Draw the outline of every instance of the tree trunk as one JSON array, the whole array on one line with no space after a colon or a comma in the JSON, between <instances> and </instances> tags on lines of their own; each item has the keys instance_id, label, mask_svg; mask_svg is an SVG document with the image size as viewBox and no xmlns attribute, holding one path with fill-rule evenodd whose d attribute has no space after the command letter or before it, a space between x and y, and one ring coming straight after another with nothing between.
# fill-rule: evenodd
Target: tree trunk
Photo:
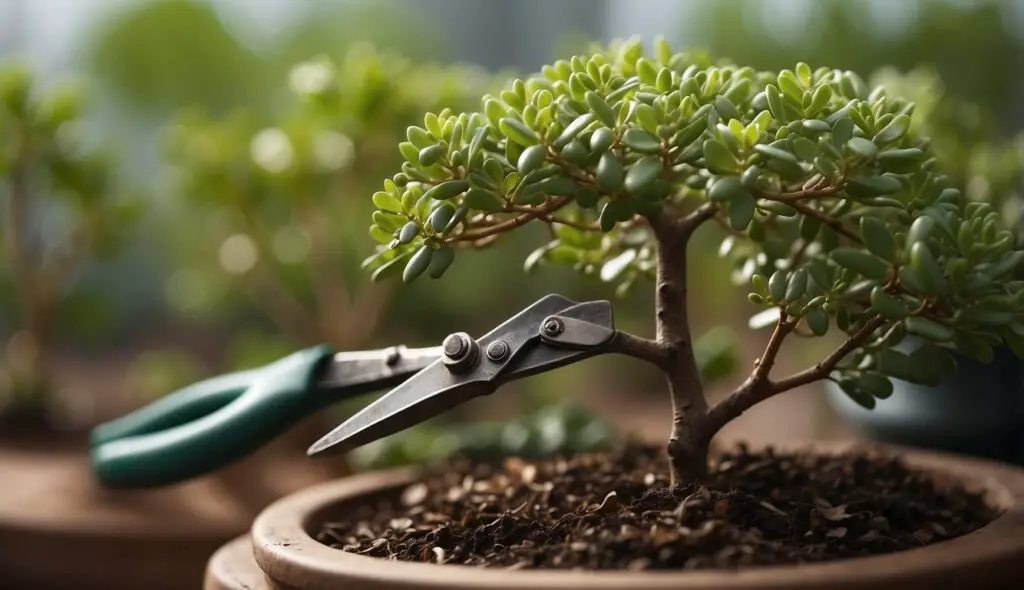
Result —
<instances>
[{"instance_id":1,"label":"tree trunk","mask_svg":"<svg viewBox=\"0 0 1024 590\"><path fill-rule=\"evenodd\" d=\"M704 394L698 365L695 358L687 308L687 245L693 229L664 220L656 220L651 224L658 239L658 271L656 297L657 341L666 349L668 360L666 375L673 411L672 427L667 451L670 459L672 485L681 486L699 480L707 474L707 459L711 434L707 421L708 406Z\"/></svg>"}]
</instances>

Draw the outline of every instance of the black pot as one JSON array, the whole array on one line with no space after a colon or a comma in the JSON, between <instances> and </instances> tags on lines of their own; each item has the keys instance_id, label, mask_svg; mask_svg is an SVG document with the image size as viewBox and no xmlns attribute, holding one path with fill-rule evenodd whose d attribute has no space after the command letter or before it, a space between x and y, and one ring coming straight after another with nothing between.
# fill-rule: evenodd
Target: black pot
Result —
<instances>
[{"instance_id":1,"label":"black pot","mask_svg":"<svg viewBox=\"0 0 1024 590\"><path fill-rule=\"evenodd\" d=\"M1007 349L998 349L993 362L986 364L959 356L957 373L937 387L928 387L895 380L893 396L879 401L873 410L867 410L850 399L832 382L827 383L827 395L832 406L843 419L855 427L866 438L877 441L977 456L1024 465L1024 363ZM917 347L920 343L907 338L898 348L907 352Z\"/></svg>"}]
</instances>

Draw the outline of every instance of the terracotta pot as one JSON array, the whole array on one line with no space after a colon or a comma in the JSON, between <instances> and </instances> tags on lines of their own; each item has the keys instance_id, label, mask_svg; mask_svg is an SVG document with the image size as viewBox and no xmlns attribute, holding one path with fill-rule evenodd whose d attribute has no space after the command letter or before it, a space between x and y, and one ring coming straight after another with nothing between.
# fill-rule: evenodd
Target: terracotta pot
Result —
<instances>
[{"instance_id":1,"label":"terracotta pot","mask_svg":"<svg viewBox=\"0 0 1024 590\"><path fill-rule=\"evenodd\" d=\"M268 588L263 571L259 567L254 559L251 535L242 535L221 547L210 559L206 569L203 586L203 590L264 590Z\"/></svg>"},{"instance_id":2,"label":"terracotta pot","mask_svg":"<svg viewBox=\"0 0 1024 590\"><path fill-rule=\"evenodd\" d=\"M757 568L733 572L590 573L487 569L390 561L345 553L317 542L310 534L320 523L336 517L346 504L366 501L376 495L396 493L416 476L413 470L401 470L362 474L309 488L275 502L259 515L251 530L252 559L246 555L246 542L239 538L216 554L207 568L207 590L339 590L347 588L372 589L497 589L550 590L615 588L650 589L756 590L929 589L940 587L968 589L1019 588L1024 572L1024 469L979 459L893 447L883 447L901 452L908 464L985 489L990 502L1004 511L995 521L972 534L922 548L892 554L810 565ZM843 452L863 443L814 444L809 447L818 452Z\"/></svg>"},{"instance_id":3,"label":"terracotta pot","mask_svg":"<svg viewBox=\"0 0 1024 590\"><path fill-rule=\"evenodd\" d=\"M92 477L86 442L75 445L18 444L9 440L0 445L0 575L0 586L5 590L182 590L200 587L209 556L230 539L245 533L262 508L283 496L348 473L333 462L296 462L294 444L283 437L254 455L218 473L170 487L135 491L110 491L99 486Z\"/></svg>"}]
</instances>

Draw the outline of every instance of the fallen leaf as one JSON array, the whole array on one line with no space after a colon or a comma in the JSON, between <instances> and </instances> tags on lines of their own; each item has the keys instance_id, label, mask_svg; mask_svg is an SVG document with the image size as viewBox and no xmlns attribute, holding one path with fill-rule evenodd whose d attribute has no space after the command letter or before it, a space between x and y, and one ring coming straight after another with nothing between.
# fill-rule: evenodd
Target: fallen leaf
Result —
<instances>
[{"instance_id":1,"label":"fallen leaf","mask_svg":"<svg viewBox=\"0 0 1024 590\"><path fill-rule=\"evenodd\" d=\"M847 533L847 529L844 527L839 527L837 528L831 529L825 534L826 538L841 539L845 537Z\"/></svg>"},{"instance_id":2,"label":"fallen leaf","mask_svg":"<svg viewBox=\"0 0 1024 590\"><path fill-rule=\"evenodd\" d=\"M842 504L838 506L830 507L819 506L817 510L821 515L822 517L831 522L838 522L852 517L852 515L846 512L847 504Z\"/></svg>"}]
</instances>

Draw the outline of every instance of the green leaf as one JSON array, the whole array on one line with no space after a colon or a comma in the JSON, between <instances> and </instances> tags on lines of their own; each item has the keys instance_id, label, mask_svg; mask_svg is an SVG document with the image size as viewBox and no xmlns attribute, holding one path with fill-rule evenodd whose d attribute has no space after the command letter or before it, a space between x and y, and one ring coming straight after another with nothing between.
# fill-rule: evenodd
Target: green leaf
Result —
<instances>
[{"instance_id":1,"label":"green leaf","mask_svg":"<svg viewBox=\"0 0 1024 590\"><path fill-rule=\"evenodd\" d=\"M769 157L794 163L798 163L799 161L795 155L787 151L780 148L765 144L759 144L754 146L753 147L754 151Z\"/></svg>"},{"instance_id":2,"label":"green leaf","mask_svg":"<svg viewBox=\"0 0 1024 590\"><path fill-rule=\"evenodd\" d=\"M951 328L927 318L919 316L912 316L904 319L904 326L908 332L935 342L949 342L953 340L955 333Z\"/></svg>"},{"instance_id":3,"label":"green leaf","mask_svg":"<svg viewBox=\"0 0 1024 590\"><path fill-rule=\"evenodd\" d=\"M418 222L414 221L408 221L401 229L398 238L398 243L402 245L409 244L419 235L421 228Z\"/></svg>"},{"instance_id":4,"label":"green leaf","mask_svg":"<svg viewBox=\"0 0 1024 590\"><path fill-rule=\"evenodd\" d=\"M603 127L593 132L590 139L590 148L593 154L604 154L614 142L615 137L614 132L609 128Z\"/></svg>"},{"instance_id":5,"label":"green leaf","mask_svg":"<svg viewBox=\"0 0 1024 590\"><path fill-rule=\"evenodd\" d=\"M833 144L838 150L849 142L853 136L854 124L851 118L844 117L837 120L834 124L832 130L832 134Z\"/></svg>"},{"instance_id":6,"label":"green leaf","mask_svg":"<svg viewBox=\"0 0 1024 590\"><path fill-rule=\"evenodd\" d=\"M369 232L372 238L377 242L381 244L389 244L393 239L393 233L386 230L377 225L374 224L370 226Z\"/></svg>"},{"instance_id":7,"label":"green leaf","mask_svg":"<svg viewBox=\"0 0 1024 590\"><path fill-rule=\"evenodd\" d=\"M629 200L624 198L615 198L608 201L603 207L599 217L599 223L602 230L606 232L611 231L614 227L616 223L630 219L634 213L633 207Z\"/></svg>"},{"instance_id":8,"label":"green leaf","mask_svg":"<svg viewBox=\"0 0 1024 590\"><path fill-rule=\"evenodd\" d=\"M419 150L431 146L435 143L434 140L425 129L417 126L408 126L406 134L407 140Z\"/></svg>"},{"instance_id":9,"label":"green leaf","mask_svg":"<svg viewBox=\"0 0 1024 590\"><path fill-rule=\"evenodd\" d=\"M757 184L760 178L761 172L760 168L755 165L749 165L740 176L741 185L748 189L753 190L757 188Z\"/></svg>"},{"instance_id":10,"label":"green leaf","mask_svg":"<svg viewBox=\"0 0 1024 590\"><path fill-rule=\"evenodd\" d=\"M820 152L816 143L804 137L796 136L792 136L792 148L793 152L801 161L812 162L819 156Z\"/></svg>"},{"instance_id":11,"label":"green leaf","mask_svg":"<svg viewBox=\"0 0 1024 590\"><path fill-rule=\"evenodd\" d=\"M459 179L455 179L444 182L435 186L426 192L424 196L431 199L440 200L446 200L451 199L465 192L470 189L470 184L467 180Z\"/></svg>"},{"instance_id":12,"label":"green leaf","mask_svg":"<svg viewBox=\"0 0 1024 590\"><path fill-rule=\"evenodd\" d=\"M591 110L602 123L609 127L614 127L617 123L615 113L611 107L600 95L593 91L587 91L584 98Z\"/></svg>"},{"instance_id":13,"label":"green leaf","mask_svg":"<svg viewBox=\"0 0 1024 590\"><path fill-rule=\"evenodd\" d=\"M403 272L403 281L407 284L411 283L423 273L430 264L434 251L429 245L424 244L416 251L410 259Z\"/></svg>"},{"instance_id":14,"label":"green leaf","mask_svg":"<svg viewBox=\"0 0 1024 590\"><path fill-rule=\"evenodd\" d=\"M504 203L498 196L491 192L486 190L474 187L469 190L463 200L464 204L474 209L489 213L496 213L502 211L504 207Z\"/></svg>"},{"instance_id":15,"label":"green leaf","mask_svg":"<svg viewBox=\"0 0 1024 590\"><path fill-rule=\"evenodd\" d=\"M715 202L724 202L729 201L741 194L745 193L749 194L741 179L735 176L722 176L713 180L707 190L707 196L710 201Z\"/></svg>"},{"instance_id":16,"label":"green leaf","mask_svg":"<svg viewBox=\"0 0 1024 590\"><path fill-rule=\"evenodd\" d=\"M907 317L909 311L905 305L898 299L893 297L886 292L884 288L880 286L875 286L871 293L871 309L876 312L879 316L892 321L899 321Z\"/></svg>"},{"instance_id":17,"label":"green leaf","mask_svg":"<svg viewBox=\"0 0 1024 590\"><path fill-rule=\"evenodd\" d=\"M931 252L924 242L915 242L910 249L910 265L920 282L922 293L929 295L939 295L945 291L945 278Z\"/></svg>"},{"instance_id":18,"label":"green leaf","mask_svg":"<svg viewBox=\"0 0 1024 590\"><path fill-rule=\"evenodd\" d=\"M922 149L916 148L905 148L903 149L891 149L880 152L877 157L878 161L885 165L893 165L906 163L911 164L915 164L923 155Z\"/></svg>"},{"instance_id":19,"label":"green leaf","mask_svg":"<svg viewBox=\"0 0 1024 590\"><path fill-rule=\"evenodd\" d=\"M865 371L859 375L857 381L861 390L878 399L886 399L892 395L894 389L891 380L887 377L879 373L869 371Z\"/></svg>"},{"instance_id":20,"label":"green leaf","mask_svg":"<svg viewBox=\"0 0 1024 590\"><path fill-rule=\"evenodd\" d=\"M867 159L873 159L877 154L877 148L873 142L861 137L852 137L846 144L848 149L858 156Z\"/></svg>"},{"instance_id":21,"label":"green leaf","mask_svg":"<svg viewBox=\"0 0 1024 590\"><path fill-rule=\"evenodd\" d=\"M624 179L624 171L621 163L618 157L612 152L605 152L600 158L596 171L595 177L599 185L604 189L608 191L614 191L621 187Z\"/></svg>"},{"instance_id":22,"label":"green leaf","mask_svg":"<svg viewBox=\"0 0 1024 590\"><path fill-rule=\"evenodd\" d=\"M455 207L450 202L445 202L435 210L430 216L428 221L432 228L436 232L442 232L447 226L456 211Z\"/></svg>"},{"instance_id":23,"label":"green leaf","mask_svg":"<svg viewBox=\"0 0 1024 590\"><path fill-rule=\"evenodd\" d=\"M754 217L756 206L756 201L753 196L748 193L739 193L731 202L729 208L729 216L730 226L737 231L743 231L747 229Z\"/></svg>"},{"instance_id":24,"label":"green leaf","mask_svg":"<svg viewBox=\"0 0 1024 590\"><path fill-rule=\"evenodd\" d=\"M885 222L878 218L870 216L866 216L861 219L860 226L861 232L867 248L871 253L884 259L892 263L896 263L896 244L895 239Z\"/></svg>"},{"instance_id":25,"label":"green leaf","mask_svg":"<svg viewBox=\"0 0 1024 590\"><path fill-rule=\"evenodd\" d=\"M594 121L596 117L594 113L588 112L576 118L567 126L553 143L555 149L560 149L582 132L588 125Z\"/></svg>"},{"instance_id":26,"label":"green leaf","mask_svg":"<svg viewBox=\"0 0 1024 590\"><path fill-rule=\"evenodd\" d=\"M523 151L517 163L517 171L521 176L525 176L540 167L545 161L547 154L547 147L543 145L535 145L527 148Z\"/></svg>"},{"instance_id":27,"label":"green leaf","mask_svg":"<svg viewBox=\"0 0 1024 590\"><path fill-rule=\"evenodd\" d=\"M713 139L707 139L703 145L703 152L707 168L712 172L718 174L734 174L739 172L739 163L735 157L725 144L720 141Z\"/></svg>"},{"instance_id":28,"label":"green leaf","mask_svg":"<svg viewBox=\"0 0 1024 590\"><path fill-rule=\"evenodd\" d=\"M897 178L890 176L867 176L869 177L849 178L847 181L847 193L852 197L858 198L890 195L898 192L902 189L902 185Z\"/></svg>"},{"instance_id":29,"label":"green leaf","mask_svg":"<svg viewBox=\"0 0 1024 590\"><path fill-rule=\"evenodd\" d=\"M622 143L628 147L638 152L645 153L657 153L661 151L661 141L654 135L638 128L629 128L623 134L622 139Z\"/></svg>"},{"instance_id":30,"label":"green leaf","mask_svg":"<svg viewBox=\"0 0 1024 590\"><path fill-rule=\"evenodd\" d=\"M814 260L807 265L811 280L823 291L827 292L831 291L833 282L830 269L826 264L819 260Z\"/></svg>"},{"instance_id":31,"label":"green leaf","mask_svg":"<svg viewBox=\"0 0 1024 590\"><path fill-rule=\"evenodd\" d=\"M785 110L784 101L778 87L772 84L768 84L765 89L765 93L770 111L774 119L783 124L789 123L788 115Z\"/></svg>"},{"instance_id":32,"label":"green leaf","mask_svg":"<svg viewBox=\"0 0 1024 590\"><path fill-rule=\"evenodd\" d=\"M933 218L926 216L920 216L912 222L905 239L905 249L909 252L914 245L920 242L926 242L931 235L936 225Z\"/></svg>"},{"instance_id":33,"label":"green leaf","mask_svg":"<svg viewBox=\"0 0 1024 590\"><path fill-rule=\"evenodd\" d=\"M742 118L741 114L739 111L729 98L723 95L717 95L714 100L714 105L719 114L726 120L737 119L737 120Z\"/></svg>"},{"instance_id":34,"label":"green leaf","mask_svg":"<svg viewBox=\"0 0 1024 590\"><path fill-rule=\"evenodd\" d=\"M821 84L814 92L810 103L807 109L807 113L811 116L827 106L832 97L831 87L826 84Z\"/></svg>"},{"instance_id":35,"label":"green leaf","mask_svg":"<svg viewBox=\"0 0 1024 590\"><path fill-rule=\"evenodd\" d=\"M371 282L379 282L385 279L396 275L402 270L405 260L410 254L410 252L404 252L377 268L371 276Z\"/></svg>"},{"instance_id":36,"label":"green leaf","mask_svg":"<svg viewBox=\"0 0 1024 590\"><path fill-rule=\"evenodd\" d=\"M639 103L635 105L634 114L636 121L640 128L651 133L655 133L658 127L658 123L655 111L650 105Z\"/></svg>"},{"instance_id":37,"label":"green leaf","mask_svg":"<svg viewBox=\"0 0 1024 590\"><path fill-rule=\"evenodd\" d=\"M815 336L824 336L828 331L830 323L828 314L820 308L812 308L807 311L804 316L804 320L808 327Z\"/></svg>"},{"instance_id":38,"label":"green leaf","mask_svg":"<svg viewBox=\"0 0 1024 590\"><path fill-rule=\"evenodd\" d=\"M439 144L435 144L422 149L418 154L418 161L423 166L431 166L439 161L440 157L445 154L445 147Z\"/></svg>"},{"instance_id":39,"label":"green leaf","mask_svg":"<svg viewBox=\"0 0 1024 590\"><path fill-rule=\"evenodd\" d=\"M379 191L374 193L372 199L374 205L380 209L395 212L402 212L402 204L400 199L389 193L384 191Z\"/></svg>"},{"instance_id":40,"label":"green leaf","mask_svg":"<svg viewBox=\"0 0 1024 590\"><path fill-rule=\"evenodd\" d=\"M535 145L539 142L539 139L534 131L517 119L506 117L499 120L499 128L502 133L512 141L524 147Z\"/></svg>"},{"instance_id":41,"label":"green leaf","mask_svg":"<svg viewBox=\"0 0 1024 590\"><path fill-rule=\"evenodd\" d=\"M908 360L914 366L925 368L931 375L925 379L934 385L938 385L942 377L951 376L957 371L957 361L949 351L939 346L930 344L922 344L910 353Z\"/></svg>"},{"instance_id":42,"label":"green leaf","mask_svg":"<svg viewBox=\"0 0 1024 590\"><path fill-rule=\"evenodd\" d=\"M855 248L847 247L837 247L829 254L835 262L868 278L881 280L887 277L891 269L890 265L879 258Z\"/></svg>"},{"instance_id":43,"label":"green leaf","mask_svg":"<svg viewBox=\"0 0 1024 590\"><path fill-rule=\"evenodd\" d=\"M794 271L789 279L785 294L785 301L790 302L797 301L803 296L807 289L808 283L808 275L805 268L799 268Z\"/></svg>"},{"instance_id":44,"label":"green leaf","mask_svg":"<svg viewBox=\"0 0 1024 590\"><path fill-rule=\"evenodd\" d=\"M768 285L769 293L773 301L778 302L784 301L788 282L786 271L780 269L775 271L769 278Z\"/></svg>"},{"instance_id":45,"label":"green leaf","mask_svg":"<svg viewBox=\"0 0 1024 590\"><path fill-rule=\"evenodd\" d=\"M430 277L438 280L450 266L453 262L455 257L455 251L451 246L443 245L437 250L433 254L428 266L427 272Z\"/></svg>"},{"instance_id":46,"label":"green leaf","mask_svg":"<svg viewBox=\"0 0 1024 590\"><path fill-rule=\"evenodd\" d=\"M662 172L662 162L660 158L656 156L647 156L636 162L626 173L623 185L628 192L636 194L641 192L653 183Z\"/></svg>"},{"instance_id":47,"label":"green leaf","mask_svg":"<svg viewBox=\"0 0 1024 590\"><path fill-rule=\"evenodd\" d=\"M568 162L580 167L584 167L590 163L591 154L580 140L572 140L561 150L560 155ZM532 146L536 148L541 146Z\"/></svg>"},{"instance_id":48,"label":"green leaf","mask_svg":"<svg viewBox=\"0 0 1024 590\"><path fill-rule=\"evenodd\" d=\"M835 163L830 159L823 156L819 156L814 159L813 163L815 170L827 179L832 180L838 176L839 170Z\"/></svg>"},{"instance_id":49,"label":"green leaf","mask_svg":"<svg viewBox=\"0 0 1024 590\"><path fill-rule=\"evenodd\" d=\"M877 403L875 397L860 387L858 381L852 378L843 378L838 381L838 384L841 389L848 397L859 405L869 410L874 409Z\"/></svg>"},{"instance_id":50,"label":"green leaf","mask_svg":"<svg viewBox=\"0 0 1024 590\"><path fill-rule=\"evenodd\" d=\"M818 119L807 119L802 122L802 127L807 131L816 134L825 133L831 131L832 127L825 121Z\"/></svg>"},{"instance_id":51,"label":"green leaf","mask_svg":"<svg viewBox=\"0 0 1024 590\"><path fill-rule=\"evenodd\" d=\"M911 120L909 116L905 114L899 114L874 136L873 142L880 144L888 144L899 140L906 134L909 129Z\"/></svg>"}]
</instances>

